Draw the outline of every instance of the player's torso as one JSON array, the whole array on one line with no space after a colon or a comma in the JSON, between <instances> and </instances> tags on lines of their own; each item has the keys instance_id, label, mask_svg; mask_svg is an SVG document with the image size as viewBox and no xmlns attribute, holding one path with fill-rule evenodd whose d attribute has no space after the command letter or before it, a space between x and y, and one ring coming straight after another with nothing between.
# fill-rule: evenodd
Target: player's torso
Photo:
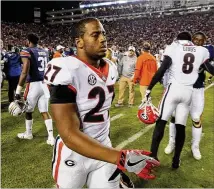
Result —
<instances>
[{"instance_id":1,"label":"player's torso","mask_svg":"<svg viewBox=\"0 0 214 189\"><path fill-rule=\"evenodd\" d=\"M117 70L115 65L107 59L104 60L107 62L105 67L100 70L88 64L83 62L75 57L64 57L51 60L53 61L52 65L55 66L55 69L59 68L60 70L52 82L56 85L60 84L63 85L69 85L76 94L76 102L81 122L81 130L85 133L98 141L103 142L109 134L110 119L109 118L109 110L114 94L114 88L113 86L115 83L118 75ZM47 73L44 78L49 77L55 72L50 71L48 75Z\"/></svg>"},{"instance_id":2,"label":"player's torso","mask_svg":"<svg viewBox=\"0 0 214 189\"><path fill-rule=\"evenodd\" d=\"M76 71L79 78L81 78L80 83L79 81L77 92L77 96L76 100L81 120L82 121L83 131L94 138L102 141L108 136L110 123L109 120L109 111L113 97L114 93L114 88L113 86L116 80L117 76L115 70L112 66L108 66L108 77L102 76L94 69L87 66L89 65L82 64L80 68Z\"/></svg>"},{"instance_id":3,"label":"player's torso","mask_svg":"<svg viewBox=\"0 0 214 189\"><path fill-rule=\"evenodd\" d=\"M170 83L171 82L175 82L186 85L193 85L196 81L198 77L198 72L199 68L203 62L203 51L204 50L200 49L204 47L188 46L177 45L174 49L175 54L173 55L172 60L172 64L169 70Z\"/></svg>"},{"instance_id":4,"label":"player's torso","mask_svg":"<svg viewBox=\"0 0 214 189\"><path fill-rule=\"evenodd\" d=\"M44 72L46 65L48 61L48 56L46 51L40 48L36 48L38 47L34 48L28 48L28 52L29 51L31 55L30 62L30 67L29 74L27 78L27 82L43 81L44 77Z\"/></svg>"}]
</instances>

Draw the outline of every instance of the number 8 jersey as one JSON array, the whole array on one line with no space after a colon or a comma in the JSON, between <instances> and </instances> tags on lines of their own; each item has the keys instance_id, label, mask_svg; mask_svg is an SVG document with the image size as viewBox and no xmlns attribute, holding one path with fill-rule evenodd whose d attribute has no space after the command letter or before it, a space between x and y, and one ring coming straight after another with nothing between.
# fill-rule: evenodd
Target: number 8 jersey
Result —
<instances>
[{"instance_id":1,"label":"number 8 jersey","mask_svg":"<svg viewBox=\"0 0 214 189\"><path fill-rule=\"evenodd\" d=\"M89 64L73 56L68 57L63 57L54 59L49 62L46 70L45 77L45 82L50 85L51 99L51 103L76 103L78 110L82 127L82 131L93 138L101 142L102 142L108 137L109 133L110 121L109 110L114 94L114 85L118 76L117 68L114 63L107 59L102 59L99 68L96 68Z\"/></svg>"},{"instance_id":2,"label":"number 8 jersey","mask_svg":"<svg viewBox=\"0 0 214 189\"><path fill-rule=\"evenodd\" d=\"M169 56L172 60L172 64L169 69L169 78L168 83L172 83L175 82L179 84L186 85L193 85L196 81L198 77L198 74L199 68L205 61L209 59L209 53L207 49L203 47L199 46L194 46L193 42L181 40L183 41L178 40L180 41L175 41L170 45L166 47L164 54L165 56Z\"/></svg>"}]
</instances>

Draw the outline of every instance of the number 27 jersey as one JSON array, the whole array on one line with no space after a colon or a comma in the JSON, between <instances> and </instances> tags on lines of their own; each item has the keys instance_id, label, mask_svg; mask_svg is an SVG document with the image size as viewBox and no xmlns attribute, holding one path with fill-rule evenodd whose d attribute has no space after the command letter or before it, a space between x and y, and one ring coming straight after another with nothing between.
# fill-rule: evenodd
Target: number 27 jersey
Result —
<instances>
[{"instance_id":1,"label":"number 27 jersey","mask_svg":"<svg viewBox=\"0 0 214 189\"><path fill-rule=\"evenodd\" d=\"M203 47L199 46L194 46L191 42L187 41L174 41L171 45L167 46L165 50L164 55L168 56L172 59L172 63L169 69L169 79L168 83L176 82L180 84L187 85L193 85L196 81L198 77L199 68L205 61L209 59L209 53L207 49Z\"/></svg>"},{"instance_id":2,"label":"number 27 jersey","mask_svg":"<svg viewBox=\"0 0 214 189\"><path fill-rule=\"evenodd\" d=\"M87 63L80 60L76 57L70 56L72 57L63 57L51 60L48 64L45 76L45 82L50 85L59 86L59 85L68 87L72 91L72 95L69 97L74 99L73 102L76 103L78 110L82 127L82 131L93 138L101 142L107 138L109 134L110 121L109 110L114 94L114 85L118 76L117 68L111 61L107 59L103 59L102 61L103 66L99 69L96 68Z\"/></svg>"}]
</instances>

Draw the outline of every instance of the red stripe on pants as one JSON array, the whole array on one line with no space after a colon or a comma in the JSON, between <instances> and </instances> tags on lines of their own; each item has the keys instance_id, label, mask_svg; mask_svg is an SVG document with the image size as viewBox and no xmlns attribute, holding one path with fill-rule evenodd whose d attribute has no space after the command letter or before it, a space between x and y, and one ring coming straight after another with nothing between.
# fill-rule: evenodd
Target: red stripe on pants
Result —
<instances>
[{"instance_id":1,"label":"red stripe on pants","mask_svg":"<svg viewBox=\"0 0 214 189\"><path fill-rule=\"evenodd\" d=\"M24 94L24 100L26 101L27 100L27 96L29 92L30 84L31 83L27 83L26 86L26 88Z\"/></svg>"},{"instance_id":2,"label":"red stripe on pants","mask_svg":"<svg viewBox=\"0 0 214 189\"><path fill-rule=\"evenodd\" d=\"M61 153L63 145L64 145L62 141L59 143L58 151L57 164L56 165L54 178L57 184L58 175L59 167L61 159Z\"/></svg>"}]
</instances>

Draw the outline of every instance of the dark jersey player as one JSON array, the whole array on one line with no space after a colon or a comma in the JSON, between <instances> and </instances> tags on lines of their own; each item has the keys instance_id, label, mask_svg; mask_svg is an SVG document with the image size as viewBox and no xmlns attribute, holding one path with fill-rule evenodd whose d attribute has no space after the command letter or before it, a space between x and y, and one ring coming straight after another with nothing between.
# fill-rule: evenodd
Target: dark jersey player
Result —
<instances>
[{"instance_id":1,"label":"dark jersey player","mask_svg":"<svg viewBox=\"0 0 214 189\"><path fill-rule=\"evenodd\" d=\"M48 59L48 55L46 51L42 49L37 47L38 41L38 37L34 34L29 34L27 38L27 44L28 48L21 51L20 55L23 63L23 67L22 71L16 91L15 97L18 101L21 97L21 91L26 80L26 88L24 94L24 100L28 103L28 107L26 111L25 121L26 125L26 131L17 135L19 139L33 139L32 130L33 121L32 114L37 103L38 104L38 108L44 120L48 133L47 145L54 145L55 141L53 134L53 130L52 121L51 117L48 112L48 103L50 95L47 86L43 82L44 76L44 72Z\"/></svg>"}]
</instances>

